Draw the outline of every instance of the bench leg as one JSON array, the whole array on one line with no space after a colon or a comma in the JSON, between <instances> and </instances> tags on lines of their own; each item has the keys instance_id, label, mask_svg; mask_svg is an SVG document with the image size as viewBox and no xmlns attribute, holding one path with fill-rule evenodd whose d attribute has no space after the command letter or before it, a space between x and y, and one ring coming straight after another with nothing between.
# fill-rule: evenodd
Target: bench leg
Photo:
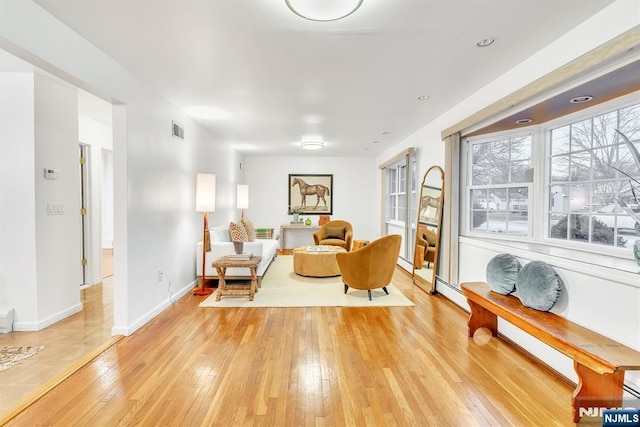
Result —
<instances>
[{"instance_id":1,"label":"bench leg","mask_svg":"<svg viewBox=\"0 0 640 427\"><path fill-rule=\"evenodd\" d=\"M574 361L574 368L578 376L578 384L572 396L573 420L577 424L582 416L580 408L585 408L585 414L592 414L588 408L614 408L621 407L622 403L624 375L624 371L620 371L612 374L600 374L585 366Z\"/></svg>"},{"instance_id":2,"label":"bench leg","mask_svg":"<svg viewBox=\"0 0 640 427\"><path fill-rule=\"evenodd\" d=\"M497 316L493 313L476 303L468 299L467 301L470 307L470 316L468 322L468 336L472 338L477 329L484 327L488 329L494 337L497 336L498 331L497 324Z\"/></svg>"}]
</instances>

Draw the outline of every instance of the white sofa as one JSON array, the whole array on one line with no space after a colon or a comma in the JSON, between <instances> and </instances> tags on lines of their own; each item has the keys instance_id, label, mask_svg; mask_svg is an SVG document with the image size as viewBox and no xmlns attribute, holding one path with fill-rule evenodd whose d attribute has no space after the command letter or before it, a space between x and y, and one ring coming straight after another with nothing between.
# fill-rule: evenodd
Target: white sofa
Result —
<instances>
[{"instance_id":1,"label":"white sofa","mask_svg":"<svg viewBox=\"0 0 640 427\"><path fill-rule=\"evenodd\" d=\"M234 247L229 234L229 227L222 227L210 228L211 250L205 254L205 279L218 279L217 270L211 265L213 261L223 256L235 253ZM278 240L272 239L256 239L252 242L243 242L243 252L251 252L255 255L262 257L261 261L257 268L256 272L258 280L258 284L260 287L262 277L275 257L279 244ZM229 279L239 279L250 278L250 273L248 268L228 268L226 272L225 277ZM202 241L197 243L196 253L197 255L196 264L196 273L199 279L202 274Z\"/></svg>"}]
</instances>

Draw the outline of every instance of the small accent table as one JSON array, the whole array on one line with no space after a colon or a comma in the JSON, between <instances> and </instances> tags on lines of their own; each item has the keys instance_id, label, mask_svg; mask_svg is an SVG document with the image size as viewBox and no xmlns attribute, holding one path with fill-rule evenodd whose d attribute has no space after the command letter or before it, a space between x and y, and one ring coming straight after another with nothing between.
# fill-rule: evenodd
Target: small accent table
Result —
<instances>
[{"instance_id":1,"label":"small accent table","mask_svg":"<svg viewBox=\"0 0 640 427\"><path fill-rule=\"evenodd\" d=\"M312 247L305 246L293 249L293 259L294 271L297 275L312 277L324 277L339 276L341 273L335 258L336 253L343 252L347 252L344 248L336 246L322 246L326 249L322 251L314 251Z\"/></svg>"},{"instance_id":2,"label":"small accent table","mask_svg":"<svg viewBox=\"0 0 640 427\"><path fill-rule=\"evenodd\" d=\"M218 288L216 296L216 301L220 301L222 296L248 296L251 302L254 298L254 294L258 292L257 287L257 282L256 269L261 260L261 256L254 256L247 260L239 260L225 256L215 260L211 265L216 268L219 280ZM227 285L225 278L226 270L231 267L238 268L249 268L251 277L250 285Z\"/></svg>"}]
</instances>

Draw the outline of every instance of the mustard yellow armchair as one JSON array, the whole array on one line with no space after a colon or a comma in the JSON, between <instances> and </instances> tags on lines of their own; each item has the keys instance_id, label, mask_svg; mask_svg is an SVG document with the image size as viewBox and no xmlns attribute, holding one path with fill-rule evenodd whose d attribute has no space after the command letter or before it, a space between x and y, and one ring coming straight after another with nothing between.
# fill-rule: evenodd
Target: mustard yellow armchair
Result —
<instances>
[{"instance_id":1,"label":"mustard yellow armchair","mask_svg":"<svg viewBox=\"0 0 640 427\"><path fill-rule=\"evenodd\" d=\"M391 281L395 268L399 254L402 239L400 235L395 234L382 237L353 252L341 253L336 253L336 260L339 267L344 285L345 295L350 287L361 290L367 290L369 298L371 301L371 289L382 288L388 296L388 292L386 287Z\"/></svg>"},{"instance_id":2,"label":"mustard yellow armchair","mask_svg":"<svg viewBox=\"0 0 640 427\"><path fill-rule=\"evenodd\" d=\"M315 245L332 245L342 247L348 252L351 250L353 234L352 226L349 222L342 220L332 220L322 225L313 235Z\"/></svg>"}]
</instances>

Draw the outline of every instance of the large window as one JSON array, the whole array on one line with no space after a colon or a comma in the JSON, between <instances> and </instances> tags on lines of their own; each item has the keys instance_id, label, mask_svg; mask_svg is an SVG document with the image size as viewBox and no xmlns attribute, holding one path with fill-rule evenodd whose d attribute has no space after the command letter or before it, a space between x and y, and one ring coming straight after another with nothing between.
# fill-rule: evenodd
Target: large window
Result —
<instances>
[{"instance_id":1,"label":"large window","mask_svg":"<svg viewBox=\"0 0 640 427\"><path fill-rule=\"evenodd\" d=\"M467 148L465 168L465 211L463 233L474 235L506 236L601 252L604 245L613 248L607 253L629 255L628 251L615 252L617 248L630 248L640 237L640 226L628 212L640 213L640 167L636 162L630 148L616 130L622 132L640 151L640 104L625 105L615 101L606 106L594 107L570 118L532 127L529 134L507 132L463 140Z\"/></svg>"},{"instance_id":2,"label":"large window","mask_svg":"<svg viewBox=\"0 0 640 427\"><path fill-rule=\"evenodd\" d=\"M469 218L468 229L474 232L523 236L530 236L529 212L531 189L531 184L527 182L528 172L531 168L531 155L532 135L526 135L485 141L470 142L469 150L469 177L468 194Z\"/></svg>"},{"instance_id":3,"label":"large window","mask_svg":"<svg viewBox=\"0 0 640 427\"><path fill-rule=\"evenodd\" d=\"M387 212L386 219L389 221L405 222L406 218L406 193L407 165L406 167L406 161L400 164L393 165L387 168Z\"/></svg>"},{"instance_id":4,"label":"large window","mask_svg":"<svg viewBox=\"0 0 640 427\"><path fill-rule=\"evenodd\" d=\"M633 210L640 213L638 186L633 179L640 180L640 172L628 146L614 129L618 129L633 141L640 137L640 104L585 119L550 131L550 177L548 190L549 198L549 237L607 246L630 247L639 237L640 225L620 207L627 205Z\"/></svg>"}]
</instances>

